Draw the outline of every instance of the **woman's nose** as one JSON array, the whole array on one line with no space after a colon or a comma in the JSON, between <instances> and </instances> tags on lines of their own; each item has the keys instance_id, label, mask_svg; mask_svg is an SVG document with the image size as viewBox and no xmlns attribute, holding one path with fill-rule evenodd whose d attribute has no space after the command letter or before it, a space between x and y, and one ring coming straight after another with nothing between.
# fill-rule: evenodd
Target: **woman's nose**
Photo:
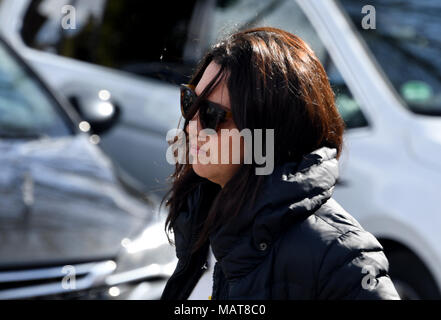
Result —
<instances>
[{"instance_id":1,"label":"woman's nose","mask_svg":"<svg viewBox=\"0 0 441 320\"><path fill-rule=\"evenodd\" d=\"M197 111L197 112L190 121L189 125L187 125L186 129L185 127L185 131L188 135L189 133L189 131L190 123L194 122L193 123L193 125L196 124L197 134L202 129L200 124L199 117L199 111Z\"/></svg>"}]
</instances>

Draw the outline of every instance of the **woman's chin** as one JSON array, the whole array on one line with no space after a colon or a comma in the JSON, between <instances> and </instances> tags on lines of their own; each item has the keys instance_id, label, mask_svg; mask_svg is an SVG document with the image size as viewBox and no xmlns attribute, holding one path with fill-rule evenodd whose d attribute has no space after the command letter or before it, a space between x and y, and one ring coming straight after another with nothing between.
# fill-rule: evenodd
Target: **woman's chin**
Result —
<instances>
[{"instance_id":1,"label":"woman's chin","mask_svg":"<svg viewBox=\"0 0 441 320\"><path fill-rule=\"evenodd\" d=\"M210 169L210 164L206 164L196 163L194 164L192 164L193 169L196 174L201 177L206 179L211 180L210 178L212 175L212 173Z\"/></svg>"}]
</instances>

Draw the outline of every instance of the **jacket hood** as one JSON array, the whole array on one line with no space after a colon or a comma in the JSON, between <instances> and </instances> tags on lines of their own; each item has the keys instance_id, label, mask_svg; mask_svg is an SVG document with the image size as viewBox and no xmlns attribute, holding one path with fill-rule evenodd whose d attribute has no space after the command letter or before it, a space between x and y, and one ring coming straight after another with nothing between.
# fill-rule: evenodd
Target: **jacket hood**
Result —
<instances>
[{"instance_id":1,"label":"jacket hood","mask_svg":"<svg viewBox=\"0 0 441 320\"><path fill-rule=\"evenodd\" d=\"M243 275L253 269L266 254L266 248L273 243L283 230L294 223L305 219L321 207L332 195L338 175L338 167L337 152L335 148L322 147L304 156L300 162L291 162L276 166L272 174L265 177L264 183L254 206L243 210L239 215L217 230L210 237L210 241L214 255L219 262L227 278Z\"/></svg>"}]
</instances>

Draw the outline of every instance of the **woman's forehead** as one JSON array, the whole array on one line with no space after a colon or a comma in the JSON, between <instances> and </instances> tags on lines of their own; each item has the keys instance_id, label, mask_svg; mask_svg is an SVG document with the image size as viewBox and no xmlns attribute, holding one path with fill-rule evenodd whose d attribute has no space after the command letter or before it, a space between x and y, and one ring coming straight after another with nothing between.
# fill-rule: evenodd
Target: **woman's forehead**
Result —
<instances>
[{"instance_id":1,"label":"woman's forehead","mask_svg":"<svg viewBox=\"0 0 441 320\"><path fill-rule=\"evenodd\" d=\"M213 90L207 98L207 99L211 101L225 106L230 108L230 104L229 95L225 79L221 79L219 83ZM195 91L198 96L202 93L205 88L217 74L220 70L220 66L214 62L211 62L207 67L204 72L201 78L196 87Z\"/></svg>"}]
</instances>

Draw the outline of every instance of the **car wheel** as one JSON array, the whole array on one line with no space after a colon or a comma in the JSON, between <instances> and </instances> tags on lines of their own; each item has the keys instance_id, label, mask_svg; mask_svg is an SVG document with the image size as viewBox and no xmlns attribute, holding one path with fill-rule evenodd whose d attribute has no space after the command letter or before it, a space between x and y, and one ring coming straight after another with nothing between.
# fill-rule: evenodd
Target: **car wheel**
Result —
<instances>
[{"instance_id":1,"label":"car wheel","mask_svg":"<svg viewBox=\"0 0 441 320\"><path fill-rule=\"evenodd\" d=\"M403 250L395 250L387 254L390 266L389 269L389 274L402 300L423 300L440 299L441 295L433 277L427 268L416 255L409 251Z\"/></svg>"}]
</instances>

